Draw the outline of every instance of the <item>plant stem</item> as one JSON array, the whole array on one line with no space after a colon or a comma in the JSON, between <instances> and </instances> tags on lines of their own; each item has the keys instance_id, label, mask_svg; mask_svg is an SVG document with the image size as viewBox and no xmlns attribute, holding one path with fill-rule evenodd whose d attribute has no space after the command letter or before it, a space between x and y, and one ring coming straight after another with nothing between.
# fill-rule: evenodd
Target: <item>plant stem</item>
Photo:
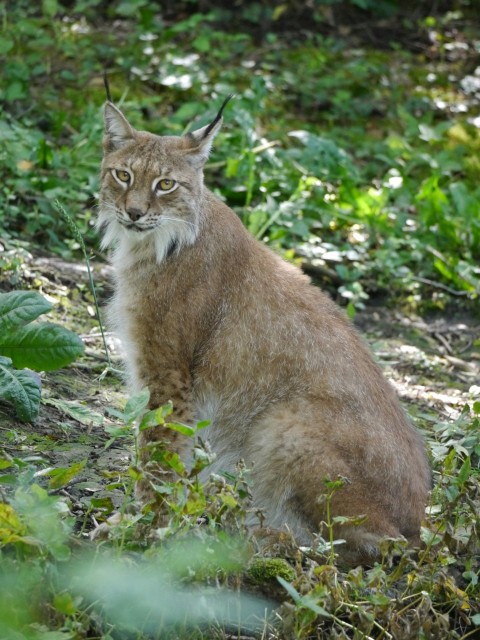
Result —
<instances>
[{"instance_id":1,"label":"plant stem","mask_svg":"<svg viewBox=\"0 0 480 640\"><path fill-rule=\"evenodd\" d=\"M477 635L479 631L478 627L476 628L471 630L462 636L461 636L459 640L464 640L471 637L476 636L476 633Z\"/></svg>"},{"instance_id":2,"label":"plant stem","mask_svg":"<svg viewBox=\"0 0 480 640\"><path fill-rule=\"evenodd\" d=\"M78 227L72 218L58 200L55 200L54 205L57 210L63 217L65 219L75 238L79 243L86 262L90 289L92 293L98 322L101 334L106 357L108 363L108 367L112 369L112 365L101 318L100 313L93 276L90 264L90 260L88 256L83 238Z\"/></svg>"}]
</instances>

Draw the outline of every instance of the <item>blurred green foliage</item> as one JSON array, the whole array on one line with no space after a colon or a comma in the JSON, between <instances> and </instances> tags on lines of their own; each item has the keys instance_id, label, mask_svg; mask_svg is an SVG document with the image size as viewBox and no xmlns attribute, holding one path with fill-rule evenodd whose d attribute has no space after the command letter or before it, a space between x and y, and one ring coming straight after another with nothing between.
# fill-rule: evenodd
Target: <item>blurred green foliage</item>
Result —
<instances>
[{"instance_id":1,"label":"blurred green foliage","mask_svg":"<svg viewBox=\"0 0 480 640\"><path fill-rule=\"evenodd\" d=\"M404 540L384 539L380 557L373 567L340 567L335 560L335 541L317 537L312 547L298 547L286 532L262 541L262 530L247 535L246 518L252 517L248 486L249 472L240 464L236 474L214 475L201 485L197 473L211 461L211 452L200 440L195 443L194 464L190 472L178 457L170 456L170 465L178 471L177 479L156 487L167 517L162 528L153 527L149 510L135 511L131 494L134 481L143 474L141 465L135 457L111 487L125 484L124 505L111 519L111 499L92 496L83 523L73 519L74 502L67 488L85 464L85 460L66 468L51 469L41 457L19 458L0 454L0 485L13 484L16 490L0 502L0 637L15 640L80 640L93 637L102 640L207 640L240 637L307 640L326 638L436 638L461 640L476 637L480 623L478 607L480 597L478 541L479 509L480 403L474 402L452 423L436 423L431 440L432 467L436 483L422 529L423 548L415 554ZM134 422L142 429L161 424L168 429L189 429L191 436L206 425L199 422L196 429L169 423L170 405L148 412L146 390L129 400L123 411L108 411L117 420L104 425L111 439L132 439ZM94 543L87 540L86 528L93 512L108 532L108 539L99 534ZM326 483L330 497L344 485L344 479ZM272 598L289 601L281 607ZM321 523L331 531L332 521ZM40 485L47 477L48 490ZM165 461L169 452L161 448Z\"/></svg>"}]
</instances>

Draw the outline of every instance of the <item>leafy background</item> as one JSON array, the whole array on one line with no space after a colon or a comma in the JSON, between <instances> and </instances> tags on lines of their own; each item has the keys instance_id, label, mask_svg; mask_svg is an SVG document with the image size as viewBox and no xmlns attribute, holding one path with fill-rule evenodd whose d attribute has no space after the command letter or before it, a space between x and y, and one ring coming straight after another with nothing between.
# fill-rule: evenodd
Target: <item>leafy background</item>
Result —
<instances>
[{"instance_id":1,"label":"leafy background","mask_svg":"<svg viewBox=\"0 0 480 640\"><path fill-rule=\"evenodd\" d=\"M476 0L423 2L384 0L236 1L229 6L212 0L170 2L78 0L0 2L0 290L5 293L24 288L41 292L56 324L79 332L87 349L75 367L34 377L22 368L17 374L44 394L36 426L21 425L8 405L1 406L0 636L11 638L269 637L274 638L474 638L480 623L478 573L479 441L478 297L480 290L480 115L480 12ZM234 208L250 232L306 271L340 303L367 334L377 355L427 437L435 485L423 533L426 548L419 558L395 542L387 542L383 561L370 570L337 567L325 530L327 557L303 552L287 539L258 547L246 540L244 522L248 504L248 469L200 488L175 460L180 480L171 489L171 526L152 539L148 531L148 514L136 514L131 494L138 469L126 452L134 448L131 425L144 411L141 399L126 406L112 336L106 336L113 351L111 362L102 353L95 301L88 283L83 252L91 260L101 301L109 296L108 273L93 230L101 148L104 69L109 75L114 98L135 125L160 134L178 134L208 122L228 93L235 93L207 169L207 183ZM111 526L109 541L90 543L86 534L119 508L129 517ZM218 609L209 599L219 585L241 590L246 599L232 602L229 590ZM132 593L161 592L159 599L146 601L115 589L129 570ZM271 601L284 607L259 624L258 620ZM210 525L199 530L196 522L208 509ZM0 361L5 376L13 370L6 353ZM120 615L126 598L133 613L129 621ZM202 611L192 606L197 592L206 604ZM149 563L158 570L157 583L145 568ZM235 606L245 610L240 616L226 615ZM208 451L198 451L199 460L208 461Z\"/></svg>"},{"instance_id":2,"label":"leafy background","mask_svg":"<svg viewBox=\"0 0 480 640\"><path fill-rule=\"evenodd\" d=\"M367 2L314 2L308 11L301 3L282 4L238 2L230 11L210 2L198 13L194 3L154 4L145 1L104 3L92 1L70 3L68 7L51 0L39 6L19 2L14 13L4 5L4 22L0 44L3 66L1 170L3 177L1 222L7 238L31 239L65 255L79 248L76 240L65 238L63 221L53 209L54 198L63 199L91 247L95 244L93 227L101 122L97 112L104 97L101 87L102 70L109 71L114 93L135 123L159 133L179 133L210 116L228 92L237 94L212 163L219 192L236 207L250 231L278 246L332 267L341 285L339 294L359 305L365 292L402 290L402 296L441 304L442 285L467 298L477 298L479 287L479 161L477 42L473 33L457 31L462 12L475 11L467 1L438 17L428 16L428 3L411 3L412 14L396 16L397 2L384 2L374 9ZM362 39L370 26L354 23L356 17L367 18L359 9L370 9L374 17L384 17L374 28L374 49L366 50ZM343 20L345 37L339 37L334 20ZM229 28L233 14L242 28Z\"/></svg>"}]
</instances>

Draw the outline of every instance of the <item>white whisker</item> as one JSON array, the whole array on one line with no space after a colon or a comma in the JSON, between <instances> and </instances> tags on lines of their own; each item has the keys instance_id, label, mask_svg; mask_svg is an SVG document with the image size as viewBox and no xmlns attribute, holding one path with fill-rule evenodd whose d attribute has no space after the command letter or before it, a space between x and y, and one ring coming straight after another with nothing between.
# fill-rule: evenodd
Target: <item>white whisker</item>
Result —
<instances>
[{"instance_id":1,"label":"white whisker","mask_svg":"<svg viewBox=\"0 0 480 640\"><path fill-rule=\"evenodd\" d=\"M189 219L167 214L177 213L168 207L159 207L156 212L154 204L152 210L147 210L145 214L135 221L131 220L125 209L128 204L119 203L106 191L98 200L98 214L96 226L102 236L101 247L105 249L109 248L113 249L113 259L115 263L123 264L127 262L137 260L139 256L153 255L159 265L173 252L177 254L183 247L194 244L199 232L199 226L195 211L189 212L193 216Z\"/></svg>"},{"instance_id":2,"label":"white whisker","mask_svg":"<svg viewBox=\"0 0 480 640\"><path fill-rule=\"evenodd\" d=\"M111 212L121 215L123 215L123 211L114 205L113 204L109 204L105 203L107 204L102 204L102 208L103 208Z\"/></svg>"}]
</instances>

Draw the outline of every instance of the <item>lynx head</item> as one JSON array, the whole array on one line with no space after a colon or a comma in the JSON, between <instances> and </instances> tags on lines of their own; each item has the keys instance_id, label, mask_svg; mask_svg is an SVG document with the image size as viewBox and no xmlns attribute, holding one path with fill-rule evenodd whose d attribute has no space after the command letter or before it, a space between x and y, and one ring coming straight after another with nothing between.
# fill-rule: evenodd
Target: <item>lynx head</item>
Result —
<instances>
[{"instance_id":1,"label":"lynx head","mask_svg":"<svg viewBox=\"0 0 480 640\"><path fill-rule=\"evenodd\" d=\"M133 128L122 113L112 102L107 88L107 101L104 108L105 132L103 144L104 154L101 171L100 204L97 226L103 232L102 247L116 246L124 256L133 251L140 255L146 250L153 249L159 264L169 254L195 242L200 229L202 212L203 167L208 157L213 141L221 126L223 109L232 96L225 100L214 120L202 128L181 136L159 136Z\"/></svg>"}]
</instances>

